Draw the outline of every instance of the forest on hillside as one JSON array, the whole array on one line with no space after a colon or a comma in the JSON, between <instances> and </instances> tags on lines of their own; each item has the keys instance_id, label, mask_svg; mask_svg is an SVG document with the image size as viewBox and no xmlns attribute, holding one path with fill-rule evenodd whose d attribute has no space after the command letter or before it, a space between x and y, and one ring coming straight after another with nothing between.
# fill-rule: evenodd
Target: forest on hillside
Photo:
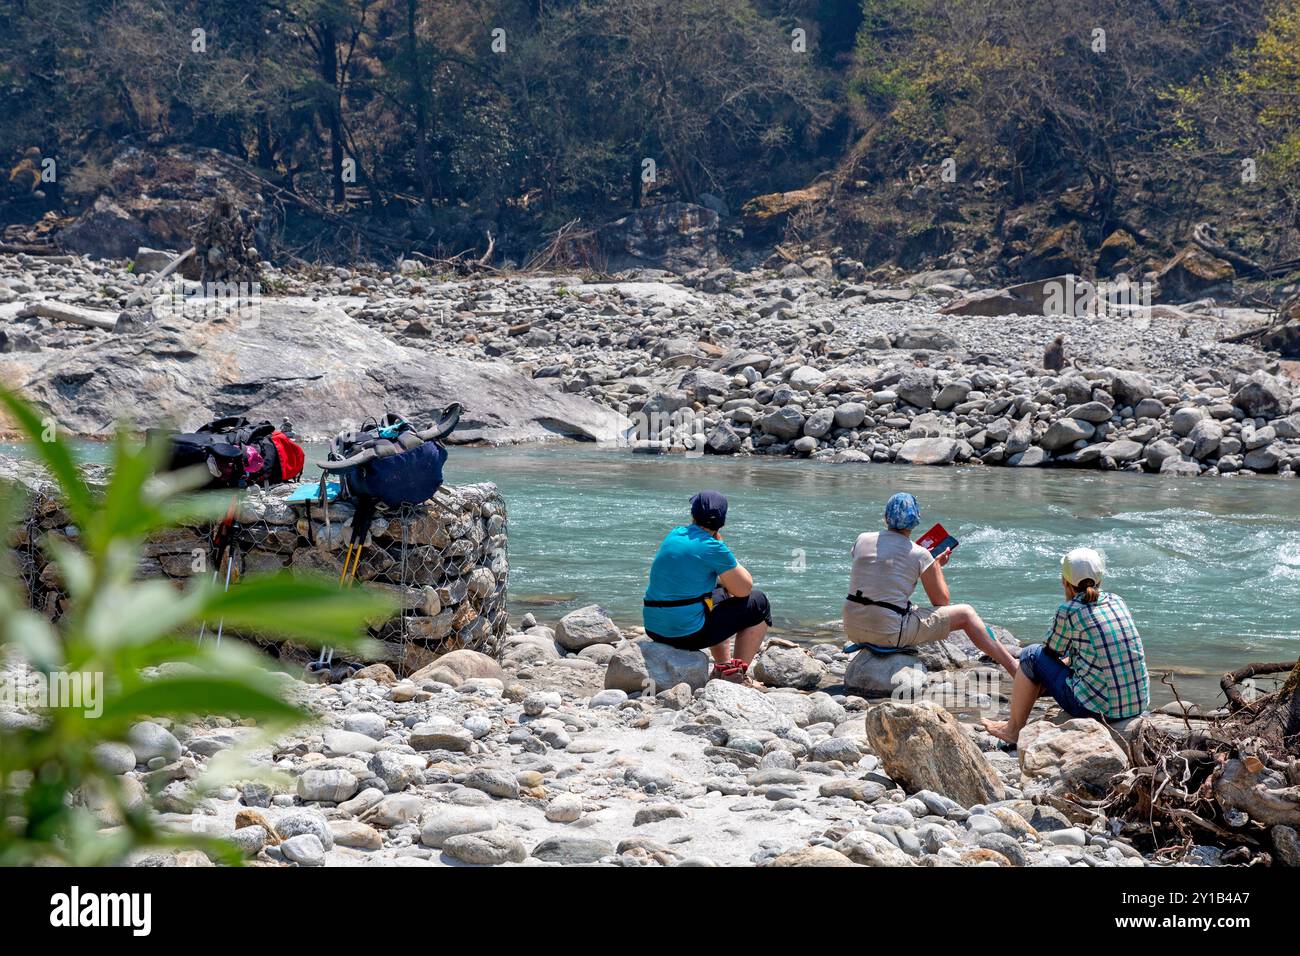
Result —
<instances>
[{"instance_id":1,"label":"forest on hillside","mask_svg":"<svg viewBox=\"0 0 1300 956\"><path fill-rule=\"evenodd\" d=\"M481 243L489 231L517 256L566 222L604 222L641 206L679 200L715 207L746 240L840 242L868 261L919 259L985 243L990 256L1069 221L1075 241L1095 250L1118 231L1160 247L1183 241L1195 221L1210 220L1246 254L1272 262L1300 254L1300 5L1291 0L323 0L2 0L0 9L0 154L7 170L4 223L79 208L112 187L111 162L122 148L209 147L242 160L287 191L386 230L445 243Z\"/></svg>"}]
</instances>

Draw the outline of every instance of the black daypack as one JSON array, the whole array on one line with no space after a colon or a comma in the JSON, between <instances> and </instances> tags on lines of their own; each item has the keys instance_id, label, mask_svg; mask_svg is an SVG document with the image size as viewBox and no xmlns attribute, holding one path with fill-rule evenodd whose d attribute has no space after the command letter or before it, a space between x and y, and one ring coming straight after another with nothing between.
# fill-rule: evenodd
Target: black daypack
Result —
<instances>
[{"instance_id":1,"label":"black daypack","mask_svg":"<svg viewBox=\"0 0 1300 956\"><path fill-rule=\"evenodd\" d=\"M233 416L212 421L189 433L161 432L171 445L165 470L172 471L205 465L211 477L207 488L234 488L281 483L295 479L301 474L304 456L300 446L268 421L252 422L243 417ZM149 430L150 437L160 433L156 430Z\"/></svg>"}]
</instances>

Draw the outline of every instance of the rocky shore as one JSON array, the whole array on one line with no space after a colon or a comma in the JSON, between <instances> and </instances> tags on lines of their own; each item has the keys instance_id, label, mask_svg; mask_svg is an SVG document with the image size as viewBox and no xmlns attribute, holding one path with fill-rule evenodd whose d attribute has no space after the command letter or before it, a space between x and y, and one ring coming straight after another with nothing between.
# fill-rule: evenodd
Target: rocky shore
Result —
<instances>
[{"instance_id":1,"label":"rocky shore","mask_svg":"<svg viewBox=\"0 0 1300 956\"><path fill-rule=\"evenodd\" d=\"M374 664L339 684L309 683L284 675L285 692L319 716L316 723L268 743L249 722L217 717L141 722L122 743L101 746L99 760L124 778L136 804L149 803L168 828L232 840L253 864L297 866L591 864L634 866L1144 866L1157 862L1117 836L1116 822L1065 798L1097 796L1128 763L1121 739L1092 721L1068 721L1042 704L1011 754L924 694L875 693L848 685L890 680L878 665L824 644L802 649L770 641L754 668L767 686L752 688L708 679L705 656L646 643L592 605L544 627L528 617L500 643L500 660L469 650L456 650L401 680L384 664ZM992 666L958 642L933 649L933 684L961 684ZM254 770L212 779L206 773L217 754L243 746ZM209 865L199 851L149 851L131 861L138 865ZM1221 850L1196 846L1181 862L1220 863ZM1183 725L1183 720L1156 714L1141 720ZM103 807L100 822L113 826L113 811Z\"/></svg>"},{"instance_id":2,"label":"rocky shore","mask_svg":"<svg viewBox=\"0 0 1300 956\"><path fill-rule=\"evenodd\" d=\"M454 279L409 260L394 274L348 269L264 273L259 308L275 322L234 322L230 347L286 348L289 361L241 371L241 382L187 378L171 411L200 420L231 406L232 390L253 405L287 401L304 374L292 356L338 342L340 372L302 403L300 427L329 434L334 423L321 398L332 393L360 402L395 398L362 383L381 378L365 364L349 385L340 378L363 356L382 353L380 367L406 369L399 384L408 407L441 398L456 381L471 424L465 438L516 442L551 436L621 440L608 410L620 412L640 449L804 456L819 460L1103 468L1190 475L1295 474L1300 465L1300 401L1295 364L1223 338L1261 318L1249 309L1218 308L1211 299L1103 315L1034 315L1023 292L1010 295L1012 314L982 315L997 293L973 293L974 277L963 268L864 282L858 265L812 254L802 263L741 273L725 268L678 277L638 272L631 281L591 282L571 276ZM221 319L168 318L164 338L137 314L118 331L42 317L36 304L56 300L114 319L141 280L119 262L19 255L0 257L0 349L8 351L6 379L36 395L75 430L105 430L124 379L111 370L124 364L161 382L182 376L183 353L216 348ZM1063 369L1043 369L1044 351L1064 333ZM96 420L86 416L88 402L106 406Z\"/></svg>"}]
</instances>

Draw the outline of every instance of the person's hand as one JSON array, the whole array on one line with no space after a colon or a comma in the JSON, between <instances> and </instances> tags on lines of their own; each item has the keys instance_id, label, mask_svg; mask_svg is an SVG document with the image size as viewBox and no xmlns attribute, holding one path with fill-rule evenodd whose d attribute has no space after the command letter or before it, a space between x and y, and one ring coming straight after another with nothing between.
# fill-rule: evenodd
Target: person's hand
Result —
<instances>
[{"instance_id":1,"label":"person's hand","mask_svg":"<svg viewBox=\"0 0 1300 956\"><path fill-rule=\"evenodd\" d=\"M944 550L936 559L940 566L946 566L950 559L952 552L951 547Z\"/></svg>"}]
</instances>

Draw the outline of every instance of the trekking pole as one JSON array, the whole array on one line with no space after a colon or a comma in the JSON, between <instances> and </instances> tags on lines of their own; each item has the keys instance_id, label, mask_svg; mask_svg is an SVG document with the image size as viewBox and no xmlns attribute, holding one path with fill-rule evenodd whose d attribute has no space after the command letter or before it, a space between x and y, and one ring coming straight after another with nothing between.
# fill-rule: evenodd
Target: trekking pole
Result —
<instances>
[{"instance_id":1,"label":"trekking pole","mask_svg":"<svg viewBox=\"0 0 1300 956\"><path fill-rule=\"evenodd\" d=\"M364 497L358 500L353 518L352 528L339 581L340 588L351 586L355 581L364 547L364 543L374 514L376 502L374 498ZM329 667L333 657L333 647L323 646L317 661L308 667L314 671L320 671Z\"/></svg>"},{"instance_id":2,"label":"trekking pole","mask_svg":"<svg viewBox=\"0 0 1300 956\"><path fill-rule=\"evenodd\" d=\"M237 508L237 494L232 497L232 501L222 522L213 530L211 547L215 561L211 582L214 586L219 576L223 553L229 556L232 544ZM201 624L198 645L202 646L206 631L206 619ZM230 570L228 565L224 590L228 592L230 581ZM223 618L219 625L217 640L219 647L221 626L224 622Z\"/></svg>"},{"instance_id":3,"label":"trekking pole","mask_svg":"<svg viewBox=\"0 0 1300 956\"><path fill-rule=\"evenodd\" d=\"M228 592L230 587L232 572L235 564L237 551L237 543L233 542L227 552L227 563L224 588L222 592ZM221 646L224 624L224 617L220 619L216 635L216 644L218 648Z\"/></svg>"}]
</instances>

